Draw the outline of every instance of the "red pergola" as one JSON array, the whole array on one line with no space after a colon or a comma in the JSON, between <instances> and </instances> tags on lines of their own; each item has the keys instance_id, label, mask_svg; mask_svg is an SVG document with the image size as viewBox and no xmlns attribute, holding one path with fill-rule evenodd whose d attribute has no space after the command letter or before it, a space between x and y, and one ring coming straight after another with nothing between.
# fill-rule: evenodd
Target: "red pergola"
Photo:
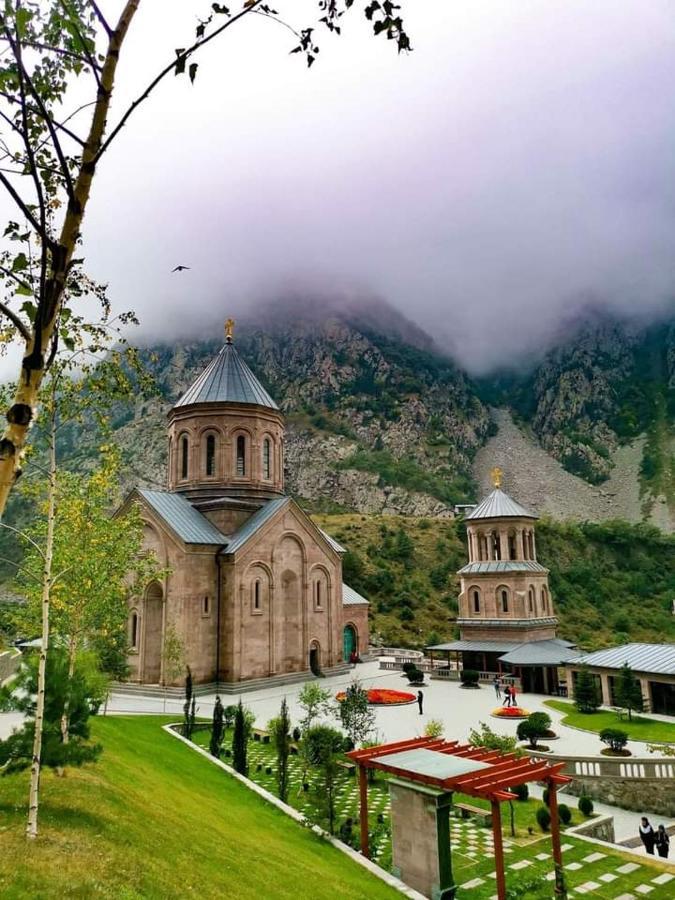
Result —
<instances>
[{"instance_id":1,"label":"red pergola","mask_svg":"<svg viewBox=\"0 0 675 900\"><path fill-rule=\"evenodd\" d=\"M403 779L433 787L445 792L457 792L488 800L491 804L497 891L500 900L506 897L500 802L517 798L509 789L530 782L545 782L549 790L548 803L551 819L551 837L556 876L556 894L564 893L557 795L557 787L570 781L569 777L561 774L564 763L553 764L544 760L536 760L513 752L509 753L433 738L422 737L348 752L347 756L358 766L360 793L360 826L361 852L369 858L367 769L378 769ZM411 750L425 750L486 764L475 770L447 777L439 777L393 764L386 759Z\"/></svg>"}]
</instances>

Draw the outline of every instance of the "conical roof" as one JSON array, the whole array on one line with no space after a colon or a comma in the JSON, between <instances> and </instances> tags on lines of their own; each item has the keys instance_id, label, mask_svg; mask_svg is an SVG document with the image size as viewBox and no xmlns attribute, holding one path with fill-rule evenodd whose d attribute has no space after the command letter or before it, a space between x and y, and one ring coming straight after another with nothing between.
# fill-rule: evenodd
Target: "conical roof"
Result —
<instances>
[{"instance_id":1,"label":"conical roof","mask_svg":"<svg viewBox=\"0 0 675 900\"><path fill-rule=\"evenodd\" d=\"M216 358L209 364L177 402L175 407L206 403L231 403L257 405L277 410L278 406L261 384L246 363L241 358L229 338Z\"/></svg>"},{"instance_id":2,"label":"conical roof","mask_svg":"<svg viewBox=\"0 0 675 900\"><path fill-rule=\"evenodd\" d=\"M496 488L466 516L466 520L488 519L510 517L523 517L533 519L539 518L536 515L526 509L499 488Z\"/></svg>"}]
</instances>

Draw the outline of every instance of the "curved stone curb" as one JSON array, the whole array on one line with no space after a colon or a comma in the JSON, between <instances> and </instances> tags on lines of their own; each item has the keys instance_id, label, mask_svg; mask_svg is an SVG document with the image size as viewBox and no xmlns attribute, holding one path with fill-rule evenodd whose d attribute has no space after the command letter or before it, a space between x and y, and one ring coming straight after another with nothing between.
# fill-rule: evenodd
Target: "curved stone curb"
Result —
<instances>
[{"instance_id":1,"label":"curved stone curb","mask_svg":"<svg viewBox=\"0 0 675 900\"><path fill-rule=\"evenodd\" d=\"M297 810L289 805L282 802L279 798L249 779L243 776L231 767L212 756L209 752L188 740L174 730L179 723L163 725L163 730L220 768L288 816L304 826L306 821L304 816ZM347 856L394 889L411 900L427 900L423 895L406 885L399 879L387 872L376 864L315 825L310 827L314 833L323 838L338 850Z\"/></svg>"}]
</instances>

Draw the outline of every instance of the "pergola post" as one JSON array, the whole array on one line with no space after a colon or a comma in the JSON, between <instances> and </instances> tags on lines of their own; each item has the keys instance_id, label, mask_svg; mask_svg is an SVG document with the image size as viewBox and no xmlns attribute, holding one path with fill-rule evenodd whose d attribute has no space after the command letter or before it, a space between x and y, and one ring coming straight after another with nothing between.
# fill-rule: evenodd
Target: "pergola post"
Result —
<instances>
[{"instance_id":1,"label":"pergola post","mask_svg":"<svg viewBox=\"0 0 675 900\"><path fill-rule=\"evenodd\" d=\"M367 770L364 765L358 765L359 775L360 803L360 844L361 852L366 858L370 858L369 843L368 814L368 795Z\"/></svg>"},{"instance_id":2,"label":"pergola post","mask_svg":"<svg viewBox=\"0 0 675 900\"><path fill-rule=\"evenodd\" d=\"M555 871L555 892L556 896L566 899L567 895L562 866L562 853L561 849L559 817L557 795L557 784L550 779L547 783L548 791L549 808L551 819L551 837Z\"/></svg>"},{"instance_id":3,"label":"pergola post","mask_svg":"<svg viewBox=\"0 0 675 900\"><path fill-rule=\"evenodd\" d=\"M495 868L497 892L498 900L505 900L506 896L506 887L504 867L504 857L502 833L501 810L499 801L493 799L491 802Z\"/></svg>"}]
</instances>

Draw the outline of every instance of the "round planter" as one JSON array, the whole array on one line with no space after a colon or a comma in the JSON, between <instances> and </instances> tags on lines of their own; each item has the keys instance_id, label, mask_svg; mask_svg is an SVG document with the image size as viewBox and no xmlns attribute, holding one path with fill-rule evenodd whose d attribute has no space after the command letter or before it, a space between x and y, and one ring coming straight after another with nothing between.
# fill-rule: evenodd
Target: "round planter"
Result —
<instances>
[{"instance_id":1,"label":"round planter","mask_svg":"<svg viewBox=\"0 0 675 900\"><path fill-rule=\"evenodd\" d=\"M491 712L491 716L505 721L512 720L516 721L528 718L531 712L521 707L497 707Z\"/></svg>"},{"instance_id":2,"label":"round planter","mask_svg":"<svg viewBox=\"0 0 675 900\"><path fill-rule=\"evenodd\" d=\"M461 689L480 689L481 686L478 684L460 684Z\"/></svg>"},{"instance_id":3,"label":"round planter","mask_svg":"<svg viewBox=\"0 0 675 900\"><path fill-rule=\"evenodd\" d=\"M385 689L375 689L367 690L369 705L380 706L398 706L413 703L417 700L416 695L408 692ZM339 692L336 696L337 702L342 702L346 696L345 692Z\"/></svg>"},{"instance_id":4,"label":"round planter","mask_svg":"<svg viewBox=\"0 0 675 900\"><path fill-rule=\"evenodd\" d=\"M610 748L605 748L600 751L601 755L608 757L617 758L624 758L632 756L631 750L624 749L619 751L614 751Z\"/></svg>"}]
</instances>

